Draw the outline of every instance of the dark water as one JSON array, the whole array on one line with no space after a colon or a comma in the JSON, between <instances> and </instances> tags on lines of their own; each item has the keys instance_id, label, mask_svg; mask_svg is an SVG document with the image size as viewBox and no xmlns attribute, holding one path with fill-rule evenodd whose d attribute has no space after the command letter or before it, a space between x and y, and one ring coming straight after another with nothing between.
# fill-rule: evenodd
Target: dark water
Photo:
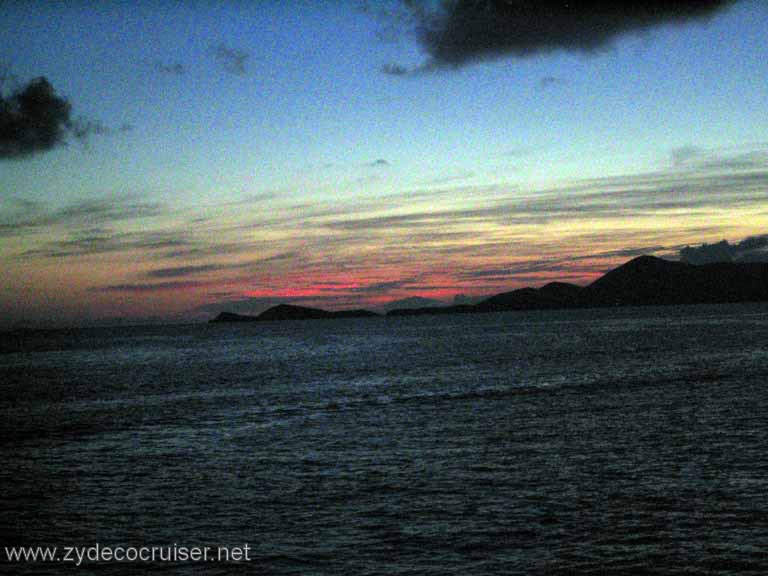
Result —
<instances>
[{"instance_id":1,"label":"dark water","mask_svg":"<svg viewBox=\"0 0 768 576\"><path fill-rule=\"evenodd\" d=\"M768 306L762 305L494 314L464 316L88 330L3 337L0 358L0 522L1 546L251 546L250 563L93 564L8 563L0 549L0 571L11 573L143 573L150 569L167 573L342 574L768 574Z\"/></svg>"}]
</instances>

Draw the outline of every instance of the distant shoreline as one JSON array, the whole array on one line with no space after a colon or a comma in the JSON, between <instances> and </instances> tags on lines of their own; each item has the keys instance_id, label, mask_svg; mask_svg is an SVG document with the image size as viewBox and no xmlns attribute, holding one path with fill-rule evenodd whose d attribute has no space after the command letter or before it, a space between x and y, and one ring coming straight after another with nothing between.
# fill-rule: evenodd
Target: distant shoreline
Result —
<instances>
[{"instance_id":1,"label":"distant shoreline","mask_svg":"<svg viewBox=\"0 0 768 576\"><path fill-rule=\"evenodd\" d=\"M285 304L274 306L256 316L245 315L224 311L208 322L213 323L225 323L372 317L386 317L475 313L509 311L573 309L636 306L735 303L768 301L768 263L717 263L698 265L666 260L651 256L639 256L608 272L586 287L560 282L552 282L540 288L523 288L491 296L476 304L466 304L394 309L382 314L362 309L335 311Z\"/></svg>"}]
</instances>

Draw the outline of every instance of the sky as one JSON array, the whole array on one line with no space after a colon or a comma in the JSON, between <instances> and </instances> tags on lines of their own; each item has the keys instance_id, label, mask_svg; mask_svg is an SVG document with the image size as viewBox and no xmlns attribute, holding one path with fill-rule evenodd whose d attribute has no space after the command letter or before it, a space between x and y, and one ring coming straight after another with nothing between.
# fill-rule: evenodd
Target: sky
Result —
<instances>
[{"instance_id":1,"label":"sky","mask_svg":"<svg viewBox=\"0 0 768 576\"><path fill-rule=\"evenodd\" d=\"M634 8L549 0L487 1L142 1L0 1L0 327L82 325L113 321L202 321L224 310L253 314L282 302L336 309L379 306L416 295L451 302L459 295L476 297L557 280L585 284L640 253L699 261L706 257L763 260L768 235L768 5L761 0L651 1Z\"/></svg>"}]
</instances>

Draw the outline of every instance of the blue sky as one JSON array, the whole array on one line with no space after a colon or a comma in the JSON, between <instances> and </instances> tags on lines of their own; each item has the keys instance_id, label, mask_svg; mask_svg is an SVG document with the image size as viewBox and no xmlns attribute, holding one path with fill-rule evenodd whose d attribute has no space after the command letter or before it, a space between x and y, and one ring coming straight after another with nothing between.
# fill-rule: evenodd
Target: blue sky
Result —
<instances>
[{"instance_id":1,"label":"blue sky","mask_svg":"<svg viewBox=\"0 0 768 576\"><path fill-rule=\"evenodd\" d=\"M86 322L106 317L170 316L195 318L230 304L254 311L276 301L298 301L338 308L419 294L448 299L457 292L478 295L558 278L585 283L638 248L673 257L683 245L764 234L766 221L764 174L768 165L768 46L768 6L757 0L734 1L708 16L619 35L589 53L569 46L522 55L513 50L469 59L461 65L418 69L432 57L404 3L345 2L155 2L0 2L0 66L7 72L6 93L42 75L72 105L72 115L93 128L87 139L18 158L0 159L0 254L6 274L0 286L0 308L14 321ZM414 72L400 76L382 72L387 64ZM547 273L524 273L536 263L551 263ZM482 272L501 269L508 273L494 276ZM675 204L658 202L664 192Z\"/></svg>"}]
</instances>

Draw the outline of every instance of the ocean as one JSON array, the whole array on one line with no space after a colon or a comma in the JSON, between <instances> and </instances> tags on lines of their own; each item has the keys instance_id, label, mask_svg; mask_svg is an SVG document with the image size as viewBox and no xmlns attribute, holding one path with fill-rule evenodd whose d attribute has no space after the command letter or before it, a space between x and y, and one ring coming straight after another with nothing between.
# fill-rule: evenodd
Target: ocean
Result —
<instances>
[{"instance_id":1,"label":"ocean","mask_svg":"<svg viewBox=\"0 0 768 576\"><path fill-rule=\"evenodd\" d=\"M444 316L85 329L3 334L0 346L0 572L19 574L99 573L360 575L375 574L768 574L768 304L497 313ZM154 562L105 560L104 549L140 552L175 550L176 560L156 557ZM246 549L248 559L180 559L182 549ZM54 560L8 560L10 547L56 548Z\"/></svg>"}]
</instances>

